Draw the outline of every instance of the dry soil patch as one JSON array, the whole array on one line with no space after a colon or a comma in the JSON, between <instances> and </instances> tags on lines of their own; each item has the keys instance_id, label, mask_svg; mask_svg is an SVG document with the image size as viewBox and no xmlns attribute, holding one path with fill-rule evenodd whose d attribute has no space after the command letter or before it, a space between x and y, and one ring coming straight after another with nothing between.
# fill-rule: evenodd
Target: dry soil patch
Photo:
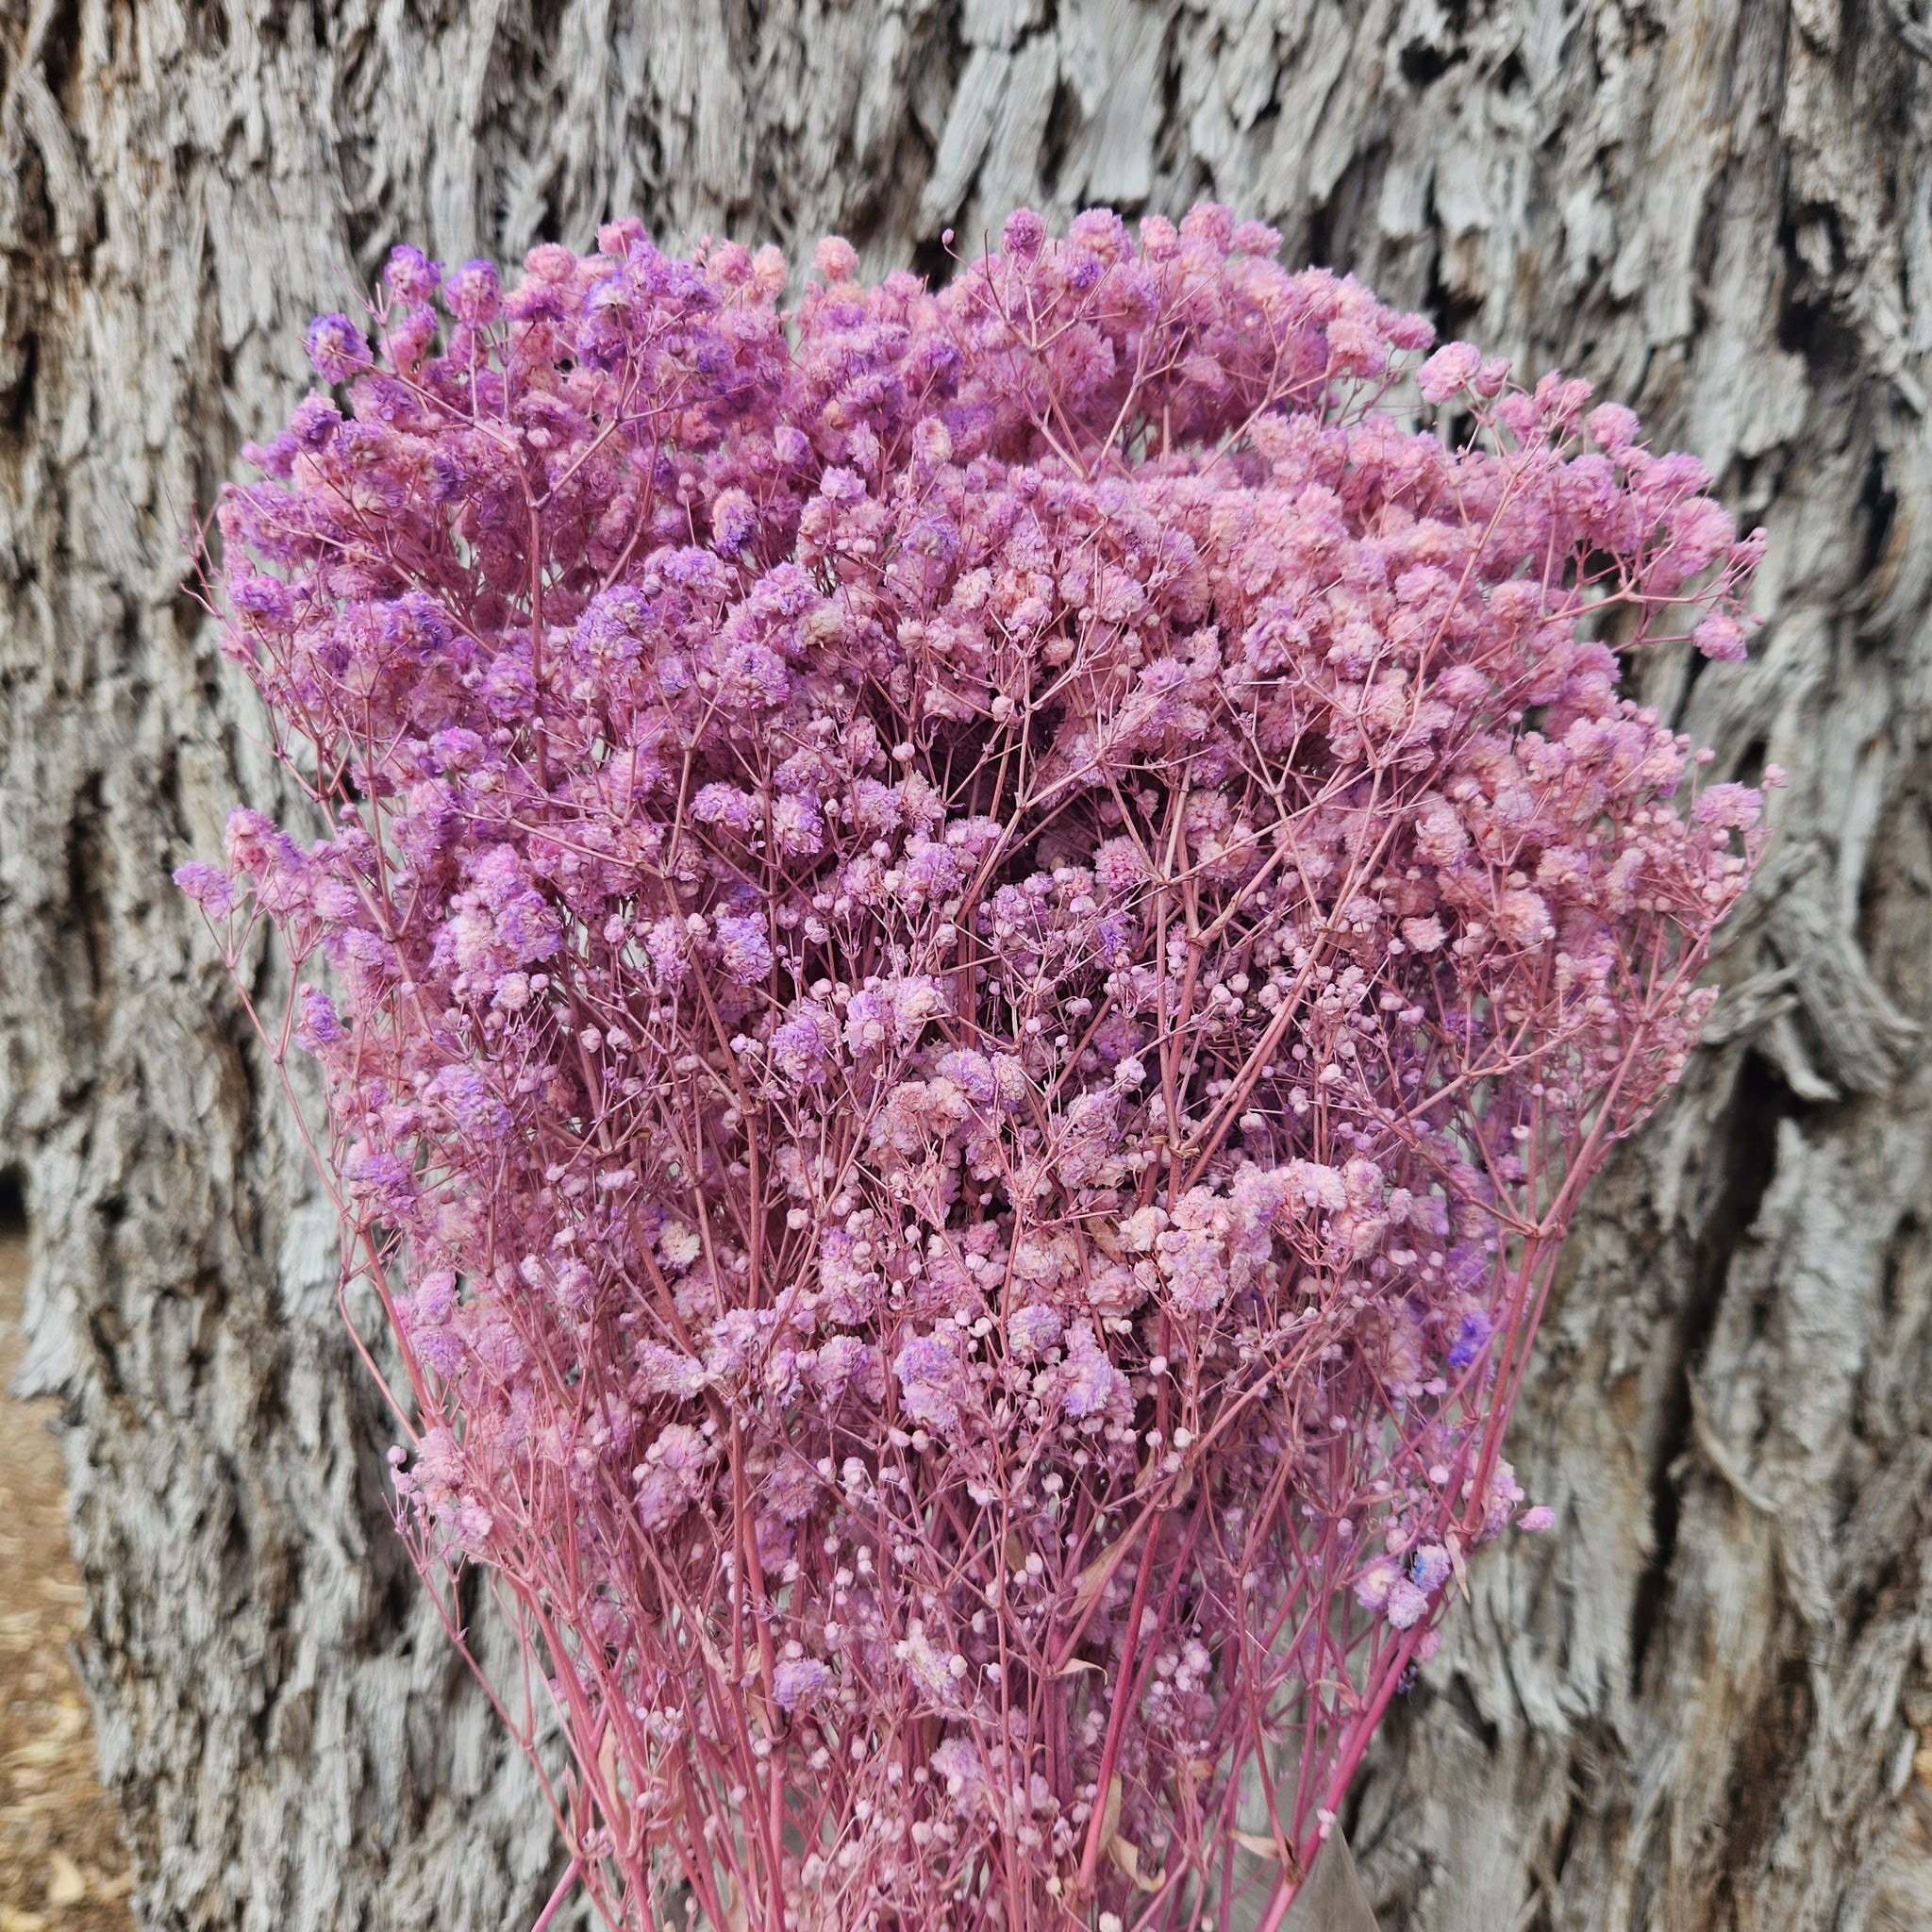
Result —
<instances>
[{"instance_id":1,"label":"dry soil patch","mask_svg":"<svg viewBox=\"0 0 1932 1932\"><path fill-rule=\"evenodd\" d=\"M89 1708L67 1649L81 1626L83 1595L66 1534L62 1460L47 1426L54 1403L16 1401L7 1392L22 1354L20 1318L26 1257L25 1241L16 1228L0 1227L0 1932L129 1932L131 1874L116 1806L99 1786Z\"/></svg>"}]
</instances>

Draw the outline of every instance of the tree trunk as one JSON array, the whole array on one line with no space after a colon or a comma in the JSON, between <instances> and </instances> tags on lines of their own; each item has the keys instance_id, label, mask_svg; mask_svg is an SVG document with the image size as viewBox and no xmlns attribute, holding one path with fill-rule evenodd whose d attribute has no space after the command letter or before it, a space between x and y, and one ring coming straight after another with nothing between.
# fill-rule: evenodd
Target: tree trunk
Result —
<instances>
[{"instance_id":1,"label":"tree trunk","mask_svg":"<svg viewBox=\"0 0 1932 1932\"><path fill-rule=\"evenodd\" d=\"M504 1927L534 1910L556 1870L548 1817L401 1561L384 1514L381 1413L340 1326L332 1235L271 1075L168 869L215 847L231 799L272 795L250 711L184 585L183 533L236 458L305 388L301 325L368 279L391 241L508 258L633 208L663 234L851 235L872 267L942 269L1015 203L1174 209L1205 192L1281 225L1291 259L1329 259L1483 344L1585 375L1708 461L1736 507L1769 528L1764 632L1747 667L1652 662L1645 693L1738 774L1786 765L1776 849L1724 971L1734 989L1683 1092L1606 1174L1579 1228L1513 1442L1520 1474L1562 1530L1485 1554L1441 1653L1394 1716L1348 1822L1390 1930L1921 1927L1932 1922L1932 1768L1913 1727L1932 1724L1932 1082L1913 1021L1932 1014L1932 454L1924 381L1932 331L1932 35L1889 0L0 0L0 1158L24 1173L35 1229L29 1380L63 1395L76 1547L91 1593L84 1661L142 1875L137 1904L152 1927Z\"/></svg>"}]
</instances>

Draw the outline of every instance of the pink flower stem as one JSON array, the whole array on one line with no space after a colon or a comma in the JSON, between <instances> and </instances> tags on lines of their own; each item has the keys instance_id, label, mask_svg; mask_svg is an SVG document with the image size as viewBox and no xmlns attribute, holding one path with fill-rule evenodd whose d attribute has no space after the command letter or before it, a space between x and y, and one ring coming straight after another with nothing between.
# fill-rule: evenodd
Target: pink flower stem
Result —
<instances>
[{"instance_id":1,"label":"pink flower stem","mask_svg":"<svg viewBox=\"0 0 1932 1932\"><path fill-rule=\"evenodd\" d=\"M1158 1537L1158 1524L1149 1524L1119 1663L1115 1697L1096 1782L1088 1834L1080 1866L1078 1885L1082 1897L1091 1890L1102 1847L1100 1840L1108 1807L1108 1796L1135 1687L1135 1655L1151 1579Z\"/></svg>"},{"instance_id":2,"label":"pink flower stem","mask_svg":"<svg viewBox=\"0 0 1932 1932\"><path fill-rule=\"evenodd\" d=\"M531 1928L531 1932L543 1932L576 1883L581 1874L581 1860L573 1858L553 1893Z\"/></svg>"},{"instance_id":3,"label":"pink flower stem","mask_svg":"<svg viewBox=\"0 0 1932 1932\"><path fill-rule=\"evenodd\" d=\"M1362 1757L1428 1625L1421 1623L1406 1634L1386 1663L1382 1680L1368 1708L1357 1716L1349 1732L1328 1785L1323 1808L1332 1813L1338 1811ZM1257 1932L1276 1932L1301 1881L1292 1882L1284 1874ZM1307 1848L1303 1871L1309 1869L1320 1846L1319 1820L1317 1832Z\"/></svg>"}]
</instances>

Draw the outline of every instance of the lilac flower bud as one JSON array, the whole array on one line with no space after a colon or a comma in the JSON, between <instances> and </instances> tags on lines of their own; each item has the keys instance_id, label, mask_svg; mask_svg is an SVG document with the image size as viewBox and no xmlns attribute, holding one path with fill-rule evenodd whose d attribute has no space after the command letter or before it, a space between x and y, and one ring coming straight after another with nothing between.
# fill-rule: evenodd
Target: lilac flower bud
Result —
<instances>
[{"instance_id":1,"label":"lilac flower bud","mask_svg":"<svg viewBox=\"0 0 1932 1932\"><path fill-rule=\"evenodd\" d=\"M226 874L218 868L200 861L191 861L175 869L172 876L175 884L198 904L213 918L225 918L234 906L233 887Z\"/></svg>"},{"instance_id":2,"label":"lilac flower bud","mask_svg":"<svg viewBox=\"0 0 1932 1932\"><path fill-rule=\"evenodd\" d=\"M712 525L715 544L721 554L735 556L753 541L758 527L758 512L749 496L742 490L729 490L721 493L712 508Z\"/></svg>"},{"instance_id":3,"label":"lilac flower bud","mask_svg":"<svg viewBox=\"0 0 1932 1932\"><path fill-rule=\"evenodd\" d=\"M1431 1543L1422 1546L1412 1558L1410 1575L1415 1587L1426 1594L1432 1593L1445 1582L1451 1573L1451 1560L1447 1551L1442 1545Z\"/></svg>"},{"instance_id":4,"label":"lilac flower bud","mask_svg":"<svg viewBox=\"0 0 1932 1932\"><path fill-rule=\"evenodd\" d=\"M473 260L447 275L443 284L444 299L452 313L460 321L473 326L484 326L496 320L501 311L501 284L495 266L485 260Z\"/></svg>"},{"instance_id":5,"label":"lilac flower bud","mask_svg":"<svg viewBox=\"0 0 1932 1932\"><path fill-rule=\"evenodd\" d=\"M1479 1309L1462 1315L1456 1341L1447 1357L1450 1366L1458 1369L1466 1368L1481 1351L1489 1340L1492 1326L1490 1317Z\"/></svg>"},{"instance_id":6,"label":"lilac flower bud","mask_svg":"<svg viewBox=\"0 0 1932 1932\"><path fill-rule=\"evenodd\" d=\"M991 1106L996 1098L997 1089L993 1067L984 1055L973 1049L956 1049L942 1054L935 1063L935 1072L959 1088L975 1107Z\"/></svg>"},{"instance_id":7,"label":"lilac flower bud","mask_svg":"<svg viewBox=\"0 0 1932 1932\"><path fill-rule=\"evenodd\" d=\"M1008 1327L1009 1344L1017 1356L1024 1359L1036 1357L1058 1342L1064 1331L1064 1324L1058 1312L1050 1307L1035 1304L1017 1310L1009 1317Z\"/></svg>"},{"instance_id":8,"label":"lilac flower bud","mask_svg":"<svg viewBox=\"0 0 1932 1932\"><path fill-rule=\"evenodd\" d=\"M835 1030L830 1015L814 1002L805 1002L795 1014L774 1030L771 1044L772 1062L789 1078L803 1085L820 1081L826 1077L828 1051Z\"/></svg>"},{"instance_id":9,"label":"lilac flower bud","mask_svg":"<svg viewBox=\"0 0 1932 1932\"><path fill-rule=\"evenodd\" d=\"M409 244L399 244L392 249L383 276L391 293L400 301L407 303L425 303L432 298L441 279L441 267L427 258L421 250Z\"/></svg>"},{"instance_id":10,"label":"lilac flower bud","mask_svg":"<svg viewBox=\"0 0 1932 1932\"><path fill-rule=\"evenodd\" d=\"M313 1054L341 1039L342 1033L335 1004L328 994L310 986L303 986L298 995L301 1016L295 1033L296 1043L305 1051Z\"/></svg>"},{"instance_id":11,"label":"lilac flower bud","mask_svg":"<svg viewBox=\"0 0 1932 1932\"><path fill-rule=\"evenodd\" d=\"M750 985L765 978L772 970L773 957L763 920L755 915L726 916L718 920L716 933L717 957L728 976L741 985Z\"/></svg>"},{"instance_id":12,"label":"lilac flower bud","mask_svg":"<svg viewBox=\"0 0 1932 1932\"><path fill-rule=\"evenodd\" d=\"M1495 922L1497 933L1509 945L1525 948L1542 945L1556 935L1544 900L1538 894L1525 890L1507 891L1501 897Z\"/></svg>"},{"instance_id":13,"label":"lilac flower bud","mask_svg":"<svg viewBox=\"0 0 1932 1932\"><path fill-rule=\"evenodd\" d=\"M1474 380L1482 363L1481 352L1466 342L1451 342L1437 350L1423 366L1419 374L1419 384L1424 399L1434 405L1444 402Z\"/></svg>"},{"instance_id":14,"label":"lilac flower bud","mask_svg":"<svg viewBox=\"0 0 1932 1932\"><path fill-rule=\"evenodd\" d=\"M829 284L847 281L857 272L858 257L851 243L842 238L834 236L819 242L814 253L814 264L819 275Z\"/></svg>"},{"instance_id":15,"label":"lilac flower bud","mask_svg":"<svg viewBox=\"0 0 1932 1932\"><path fill-rule=\"evenodd\" d=\"M1002 244L1008 254L1024 260L1029 260L1038 254L1045 239L1045 225L1039 215L1028 209L1019 209L1008 216L1002 228Z\"/></svg>"},{"instance_id":16,"label":"lilac flower bud","mask_svg":"<svg viewBox=\"0 0 1932 1932\"><path fill-rule=\"evenodd\" d=\"M1365 1608L1374 1610L1382 1608L1388 1604L1391 1592L1400 1576L1399 1567L1385 1559L1378 1559L1366 1566L1357 1578L1355 1587L1356 1599Z\"/></svg>"},{"instance_id":17,"label":"lilac flower bud","mask_svg":"<svg viewBox=\"0 0 1932 1932\"><path fill-rule=\"evenodd\" d=\"M1391 1624L1398 1630L1407 1630L1420 1621L1427 1610L1427 1599L1422 1589L1407 1579L1399 1579L1391 1585L1387 1598L1386 1612Z\"/></svg>"},{"instance_id":18,"label":"lilac flower bud","mask_svg":"<svg viewBox=\"0 0 1932 1932\"><path fill-rule=\"evenodd\" d=\"M951 1343L941 1333L908 1341L894 1359L893 1372L901 1384L903 1411L910 1419L950 1436L960 1427L960 1414L958 1403L959 1365Z\"/></svg>"},{"instance_id":19,"label":"lilac flower bud","mask_svg":"<svg viewBox=\"0 0 1932 1932\"><path fill-rule=\"evenodd\" d=\"M1077 1420L1100 1414L1113 1403L1124 1399L1128 1386L1100 1346L1091 1323L1075 1323L1068 1337L1060 1403L1066 1415Z\"/></svg>"},{"instance_id":20,"label":"lilac flower bud","mask_svg":"<svg viewBox=\"0 0 1932 1932\"><path fill-rule=\"evenodd\" d=\"M683 1401L694 1399L705 1388L708 1377L703 1365L691 1357L655 1342L641 1344L638 1352L639 1378L647 1391Z\"/></svg>"},{"instance_id":21,"label":"lilac flower bud","mask_svg":"<svg viewBox=\"0 0 1932 1932\"><path fill-rule=\"evenodd\" d=\"M687 966L686 951L687 935L682 923L673 918L654 922L646 936L646 948L659 983L667 987L675 987L683 979Z\"/></svg>"},{"instance_id":22,"label":"lilac flower bud","mask_svg":"<svg viewBox=\"0 0 1932 1932\"><path fill-rule=\"evenodd\" d=\"M297 405L291 419L290 432L303 448L313 451L327 447L341 427L343 419L332 401L324 395L312 393Z\"/></svg>"},{"instance_id":23,"label":"lilac flower bud","mask_svg":"<svg viewBox=\"0 0 1932 1932\"><path fill-rule=\"evenodd\" d=\"M333 313L316 317L309 328L307 346L310 363L325 382L346 383L371 366L372 358L367 338L344 314Z\"/></svg>"},{"instance_id":24,"label":"lilac flower bud","mask_svg":"<svg viewBox=\"0 0 1932 1932\"><path fill-rule=\"evenodd\" d=\"M749 795L735 786L720 783L703 786L692 800L691 814L696 823L717 825L741 834L748 832L753 824L752 801Z\"/></svg>"},{"instance_id":25,"label":"lilac flower bud","mask_svg":"<svg viewBox=\"0 0 1932 1932\"><path fill-rule=\"evenodd\" d=\"M427 1324L439 1324L447 1320L457 1306L456 1277L450 1270L438 1270L424 1275L414 1297L414 1306L418 1319Z\"/></svg>"},{"instance_id":26,"label":"lilac flower bud","mask_svg":"<svg viewBox=\"0 0 1932 1932\"><path fill-rule=\"evenodd\" d=\"M816 1659L803 1658L780 1662L773 1673L773 1694L781 1708L789 1712L814 1702L832 1685L832 1673L824 1663Z\"/></svg>"},{"instance_id":27,"label":"lilac flower bud","mask_svg":"<svg viewBox=\"0 0 1932 1932\"><path fill-rule=\"evenodd\" d=\"M294 600L288 585L275 578L259 575L251 575L240 578L229 586L229 599L235 609L273 628L286 628L293 617Z\"/></svg>"},{"instance_id":28,"label":"lilac flower bud","mask_svg":"<svg viewBox=\"0 0 1932 1932\"><path fill-rule=\"evenodd\" d=\"M834 1336L819 1349L812 1375L818 1388L827 1401L836 1402L849 1391L874 1402L884 1394L884 1381L876 1351L854 1336Z\"/></svg>"},{"instance_id":29,"label":"lilac flower bud","mask_svg":"<svg viewBox=\"0 0 1932 1932\"><path fill-rule=\"evenodd\" d=\"M456 1376L461 1372L467 1354L462 1338L451 1330L437 1328L422 1330L411 1338L412 1345L423 1361L436 1374L446 1379Z\"/></svg>"},{"instance_id":30,"label":"lilac flower bud","mask_svg":"<svg viewBox=\"0 0 1932 1932\"><path fill-rule=\"evenodd\" d=\"M1714 613L1700 620L1691 631L1692 642L1704 657L1719 661L1741 662L1747 655L1745 631L1741 623L1727 614Z\"/></svg>"},{"instance_id":31,"label":"lilac flower bud","mask_svg":"<svg viewBox=\"0 0 1932 1932\"><path fill-rule=\"evenodd\" d=\"M719 680L722 698L735 708L767 708L783 704L791 688L791 677L779 655L761 642L745 642L730 652L720 668Z\"/></svg>"},{"instance_id":32,"label":"lilac flower bud","mask_svg":"<svg viewBox=\"0 0 1932 1932\"><path fill-rule=\"evenodd\" d=\"M1109 912L1099 921L1095 928L1095 953L1101 964L1112 970L1121 970L1134 958L1137 934L1136 923L1125 913Z\"/></svg>"}]
</instances>

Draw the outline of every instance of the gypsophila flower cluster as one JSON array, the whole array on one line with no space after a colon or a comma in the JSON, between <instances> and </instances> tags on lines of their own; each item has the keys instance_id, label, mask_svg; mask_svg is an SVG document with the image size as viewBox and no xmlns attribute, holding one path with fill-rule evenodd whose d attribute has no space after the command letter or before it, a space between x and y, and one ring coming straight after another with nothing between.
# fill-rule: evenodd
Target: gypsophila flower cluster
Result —
<instances>
[{"instance_id":1,"label":"gypsophila flower cluster","mask_svg":"<svg viewBox=\"0 0 1932 1932\"><path fill-rule=\"evenodd\" d=\"M1742 655L1742 544L1694 460L1648 451L1630 414L1554 375L1532 390L1337 275L1279 268L1274 233L1201 206L1180 225L1085 213L1057 241L1027 212L941 293L906 273L866 288L839 240L792 316L777 253L713 243L676 260L619 222L589 256L540 246L515 286L398 249L370 323L316 322L313 393L222 506L227 647L266 697L279 755L325 816L323 838L236 813L225 867L181 871L238 964L261 915L311 974L271 1035L320 1058L346 1261L381 1293L407 1365L399 1519L424 1566L488 1565L562 1718L572 1769L553 1795L576 1871L612 1923L804 1932L1225 1924L1244 1884L1283 1908L1389 1698L1427 1655L1474 1548L1529 1512L1498 1445L1578 1190L1684 1066L1709 1001L1692 983L1760 848L1754 791L1695 782L1688 742L1619 693L1619 652L1686 635L1709 657Z\"/></svg>"}]
</instances>

